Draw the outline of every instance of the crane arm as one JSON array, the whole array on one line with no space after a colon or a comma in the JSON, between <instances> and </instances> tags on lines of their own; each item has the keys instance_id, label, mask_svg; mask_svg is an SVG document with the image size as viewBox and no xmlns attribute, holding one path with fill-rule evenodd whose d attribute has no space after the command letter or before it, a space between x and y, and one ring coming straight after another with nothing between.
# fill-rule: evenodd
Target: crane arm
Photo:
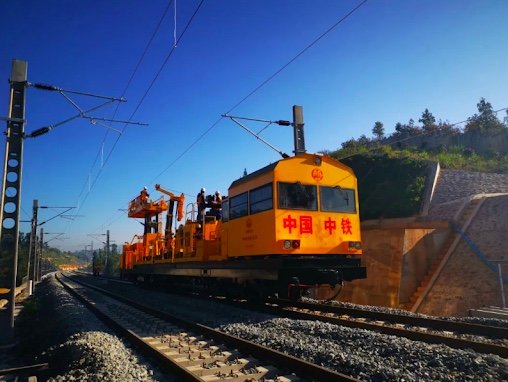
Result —
<instances>
[{"instance_id":1,"label":"crane arm","mask_svg":"<svg viewBox=\"0 0 508 382\"><path fill-rule=\"evenodd\" d=\"M175 201L177 204L177 220L180 221L183 219L183 214L184 202L185 198L183 193L179 196L177 196L169 191L160 186L160 184L156 184L155 187L156 190L170 197L170 200Z\"/></svg>"}]
</instances>

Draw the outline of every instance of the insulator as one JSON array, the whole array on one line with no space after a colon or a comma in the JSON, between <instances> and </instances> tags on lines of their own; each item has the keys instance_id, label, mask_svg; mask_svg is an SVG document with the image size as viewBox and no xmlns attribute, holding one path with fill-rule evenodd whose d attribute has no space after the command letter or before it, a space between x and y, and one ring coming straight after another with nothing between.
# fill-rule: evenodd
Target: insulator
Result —
<instances>
[{"instance_id":1,"label":"insulator","mask_svg":"<svg viewBox=\"0 0 508 382\"><path fill-rule=\"evenodd\" d=\"M60 88L52 85L46 84L35 83L31 85L34 87L43 90L57 91L61 90Z\"/></svg>"},{"instance_id":2,"label":"insulator","mask_svg":"<svg viewBox=\"0 0 508 382\"><path fill-rule=\"evenodd\" d=\"M44 134L49 133L47 132L51 131L51 127L45 127L38 129L29 134L27 137L33 137L31 138L37 137Z\"/></svg>"}]
</instances>

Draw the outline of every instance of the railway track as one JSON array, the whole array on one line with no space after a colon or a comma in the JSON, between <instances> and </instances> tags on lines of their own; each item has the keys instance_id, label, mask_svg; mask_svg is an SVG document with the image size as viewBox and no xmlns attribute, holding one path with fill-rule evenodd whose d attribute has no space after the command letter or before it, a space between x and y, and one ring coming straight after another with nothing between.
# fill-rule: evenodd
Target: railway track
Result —
<instances>
[{"instance_id":1,"label":"railway track","mask_svg":"<svg viewBox=\"0 0 508 382\"><path fill-rule=\"evenodd\" d=\"M508 328L467 323L384 312L364 310L316 303L292 302L286 300L270 299L262 305L245 302L232 301L216 298L219 301L239 307L249 308L266 313L274 314L293 319L316 320L353 328L364 329L407 338L411 340L424 342L432 344L441 344L458 349L471 349L479 353L499 355L504 358L508 358L508 347L502 344L496 343L508 339ZM465 335L469 338L464 338L460 336Z\"/></svg>"},{"instance_id":2,"label":"railway track","mask_svg":"<svg viewBox=\"0 0 508 382\"><path fill-rule=\"evenodd\" d=\"M431 344L441 344L458 349L470 349L483 354L494 354L508 359L508 348L505 343L508 338L508 328L461 322L428 317L424 317L380 311L373 311L355 308L319 303L299 302L277 299L269 299L263 304L253 304L246 301L237 301L209 295L199 296L192 294L196 298L200 297L208 300L212 298L219 302L233 306L293 319L316 320L353 328L364 329L406 338Z\"/></svg>"},{"instance_id":3,"label":"railway track","mask_svg":"<svg viewBox=\"0 0 508 382\"><path fill-rule=\"evenodd\" d=\"M153 308L128 299L92 285L63 276L57 276L58 280L71 292L103 320L146 352L153 356L185 380L194 381L216 381L227 380L232 382L241 381L277 381L281 382L298 381L358 381L353 378L285 354L224 333L203 325L188 322Z\"/></svg>"}]
</instances>

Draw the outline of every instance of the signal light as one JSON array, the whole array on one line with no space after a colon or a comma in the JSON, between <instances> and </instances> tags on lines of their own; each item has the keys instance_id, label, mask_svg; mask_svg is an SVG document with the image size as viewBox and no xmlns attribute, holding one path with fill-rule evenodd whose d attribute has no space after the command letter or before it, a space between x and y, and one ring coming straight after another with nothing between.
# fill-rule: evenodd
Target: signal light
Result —
<instances>
[{"instance_id":1,"label":"signal light","mask_svg":"<svg viewBox=\"0 0 508 382\"><path fill-rule=\"evenodd\" d=\"M285 250L286 249L288 250L291 249L291 241L289 240L285 240L283 244Z\"/></svg>"},{"instance_id":2,"label":"signal light","mask_svg":"<svg viewBox=\"0 0 508 382\"><path fill-rule=\"evenodd\" d=\"M300 247L300 240L293 240L292 243L292 248L295 249L299 249Z\"/></svg>"}]
</instances>

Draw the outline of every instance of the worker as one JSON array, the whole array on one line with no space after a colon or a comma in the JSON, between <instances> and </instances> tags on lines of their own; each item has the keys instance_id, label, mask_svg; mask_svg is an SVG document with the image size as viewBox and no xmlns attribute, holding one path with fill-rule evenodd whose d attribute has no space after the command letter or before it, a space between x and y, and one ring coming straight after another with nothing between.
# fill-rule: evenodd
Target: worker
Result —
<instances>
[{"instance_id":1,"label":"worker","mask_svg":"<svg viewBox=\"0 0 508 382\"><path fill-rule=\"evenodd\" d=\"M204 211L206 207L206 198L205 194L206 190L205 188L201 188L200 192L197 195L196 203L197 205L198 213L197 220L202 220Z\"/></svg>"},{"instance_id":2,"label":"worker","mask_svg":"<svg viewBox=\"0 0 508 382\"><path fill-rule=\"evenodd\" d=\"M222 214L222 197L219 191L216 191L214 195L214 196L211 207L213 216L215 216L218 221L221 218Z\"/></svg>"},{"instance_id":3,"label":"worker","mask_svg":"<svg viewBox=\"0 0 508 382\"><path fill-rule=\"evenodd\" d=\"M148 203L149 194L147 190L147 188L146 186L141 190L140 195L140 200L142 204L144 204Z\"/></svg>"}]
</instances>

